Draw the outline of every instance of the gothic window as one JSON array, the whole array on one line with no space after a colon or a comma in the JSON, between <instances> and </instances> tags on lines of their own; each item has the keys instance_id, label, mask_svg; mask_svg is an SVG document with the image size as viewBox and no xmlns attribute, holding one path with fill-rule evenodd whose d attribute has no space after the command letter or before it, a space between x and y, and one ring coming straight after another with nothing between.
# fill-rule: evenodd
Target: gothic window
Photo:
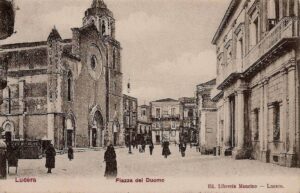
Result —
<instances>
[{"instance_id":1,"label":"gothic window","mask_svg":"<svg viewBox=\"0 0 300 193\"><path fill-rule=\"evenodd\" d=\"M253 136L254 134L253 138L255 141L259 140L259 109L255 109L254 112L254 131Z\"/></svg>"},{"instance_id":2,"label":"gothic window","mask_svg":"<svg viewBox=\"0 0 300 193\"><path fill-rule=\"evenodd\" d=\"M97 64L97 60L95 55L94 54L91 58L91 60L90 64L92 69L95 70Z\"/></svg>"},{"instance_id":3,"label":"gothic window","mask_svg":"<svg viewBox=\"0 0 300 193\"><path fill-rule=\"evenodd\" d=\"M275 141L279 141L280 139L280 107L278 103L274 104L274 120L273 124L274 122L273 129L273 140Z\"/></svg>"},{"instance_id":4,"label":"gothic window","mask_svg":"<svg viewBox=\"0 0 300 193\"><path fill-rule=\"evenodd\" d=\"M105 21L102 21L102 27L101 25L102 31L102 35L105 35L106 31Z\"/></svg>"},{"instance_id":5,"label":"gothic window","mask_svg":"<svg viewBox=\"0 0 300 193\"><path fill-rule=\"evenodd\" d=\"M113 55L113 69L117 68L116 67L116 50L114 48Z\"/></svg>"},{"instance_id":6,"label":"gothic window","mask_svg":"<svg viewBox=\"0 0 300 193\"><path fill-rule=\"evenodd\" d=\"M72 75L71 71L68 72L67 87L67 97L68 101L71 101L72 99Z\"/></svg>"}]
</instances>

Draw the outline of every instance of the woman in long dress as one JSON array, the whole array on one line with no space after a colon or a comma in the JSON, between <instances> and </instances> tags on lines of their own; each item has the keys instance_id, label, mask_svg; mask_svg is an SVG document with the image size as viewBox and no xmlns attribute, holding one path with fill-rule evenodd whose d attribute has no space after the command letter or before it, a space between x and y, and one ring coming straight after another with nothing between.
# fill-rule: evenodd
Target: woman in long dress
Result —
<instances>
[{"instance_id":1,"label":"woman in long dress","mask_svg":"<svg viewBox=\"0 0 300 193\"><path fill-rule=\"evenodd\" d=\"M117 167L116 154L113 145L109 145L107 148L107 149L104 156L104 160L106 163L106 167L104 176L108 178L115 178L117 175Z\"/></svg>"},{"instance_id":2,"label":"woman in long dress","mask_svg":"<svg viewBox=\"0 0 300 193\"><path fill-rule=\"evenodd\" d=\"M162 156L163 155L166 159L168 155L169 156L171 153L169 147L169 143L170 142L167 141L163 142Z\"/></svg>"}]
</instances>

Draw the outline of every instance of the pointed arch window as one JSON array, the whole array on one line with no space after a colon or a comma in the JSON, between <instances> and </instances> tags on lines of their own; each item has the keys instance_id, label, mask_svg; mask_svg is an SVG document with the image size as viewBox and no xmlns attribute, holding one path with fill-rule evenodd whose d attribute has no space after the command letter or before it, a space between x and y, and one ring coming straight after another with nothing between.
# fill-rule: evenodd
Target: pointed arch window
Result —
<instances>
[{"instance_id":1,"label":"pointed arch window","mask_svg":"<svg viewBox=\"0 0 300 193\"><path fill-rule=\"evenodd\" d=\"M67 87L67 99L68 101L72 101L72 72L70 71L68 72Z\"/></svg>"},{"instance_id":2,"label":"pointed arch window","mask_svg":"<svg viewBox=\"0 0 300 193\"><path fill-rule=\"evenodd\" d=\"M102 31L102 35L105 35L106 31L105 21L102 21L102 27L101 25Z\"/></svg>"},{"instance_id":3,"label":"pointed arch window","mask_svg":"<svg viewBox=\"0 0 300 193\"><path fill-rule=\"evenodd\" d=\"M116 50L114 48L113 53L113 69L116 69Z\"/></svg>"}]
</instances>

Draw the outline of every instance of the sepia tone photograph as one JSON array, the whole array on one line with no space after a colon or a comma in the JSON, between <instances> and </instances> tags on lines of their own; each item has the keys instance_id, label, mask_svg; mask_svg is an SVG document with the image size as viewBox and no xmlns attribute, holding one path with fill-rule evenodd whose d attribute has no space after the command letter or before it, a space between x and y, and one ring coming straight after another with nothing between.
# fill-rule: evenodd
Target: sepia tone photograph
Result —
<instances>
[{"instance_id":1,"label":"sepia tone photograph","mask_svg":"<svg viewBox=\"0 0 300 193\"><path fill-rule=\"evenodd\" d=\"M300 193L300 0L0 0L0 193L205 193Z\"/></svg>"}]
</instances>

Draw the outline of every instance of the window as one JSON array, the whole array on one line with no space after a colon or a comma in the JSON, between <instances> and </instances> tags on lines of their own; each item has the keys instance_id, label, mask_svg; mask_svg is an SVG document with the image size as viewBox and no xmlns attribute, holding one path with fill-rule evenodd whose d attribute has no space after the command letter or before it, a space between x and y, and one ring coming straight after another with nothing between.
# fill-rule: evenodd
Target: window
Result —
<instances>
[{"instance_id":1,"label":"window","mask_svg":"<svg viewBox=\"0 0 300 193\"><path fill-rule=\"evenodd\" d=\"M146 116L146 110L143 109L142 111L142 115L145 116Z\"/></svg>"},{"instance_id":2,"label":"window","mask_svg":"<svg viewBox=\"0 0 300 193\"><path fill-rule=\"evenodd\" d=\"M258 139L259 141L259 109L255 109L254 112L254 127L253 140L257 141Z\"/></svg>"},{"instance_id":3,"label":"window","mask_svg":"<svg viewBox=\"0 0 300 193\"><path fill-rule=\"evenodd\" d=\"M188 113L188 117L191 118L193 117L193 109L189 109Z\"/></svg>"},{"instance_id":4,"label":"window","mask_svg":"<svg viewBox=\"0 0 300 193\"><path fill-rule=\"evenodd\" d=\"M117 90L117 84L118 83L114 82L114 88L113 88L116 93Z\"/></svg>"},{"instance_id":5,"label":"window","mask_svg":"<svg viewBox=\"0 0 300 193\"><path fill-rule=\"evenodd\" d=\"M176 123L174 122L172 122L172 127L173 129L176 128Z\"/></svg>"},{"instance_id":6,"label":"window","mask_svg":"<svg viewBox=\"0 0 300 193\"><path fill-rule=\"evenodd\" d=\"M258 18L254 21L255 35L255 46L259 41L259 29Z\"/></svg>"},{"instance_id":7,"label":"window","mask_svg":"<svg viewBox=\"0 0 300 193\"><path fill-rule=\"evenodd\" d=\"M268 13L268 18L269 30L271 30L277 23L279 19L279 9L280 11L279 4L279 0L270 0L268 1L269 5L268 3L269 7L268 5L269 8Z\"/></svg>"},{"instance_id":8,"label":"window","mask_svg":"<svg viewBox=\"0 0 300 193\"><path fill-rule=\"evenodd\" d=\"M91 64L90 65L93 70L95 70L97 62L97 59L95 55L94 54L91 58Z\"/></svg>"},{"instance_id":9,"label":"window","mask_svg":"<svg viewBox=\"0 0 300 193\"><path fill-rule=\"evenodd\" d=\"M159 118L161 117L160 108L157 108L156 111L156 117Z\"/></svg>"},{"instance_id":10,"label":"window","mask_svg":"<svg viewBox=\"0 0 300 193\"><path fill-rule=\"evenodd\" d=\"M106 32L105 21L102 21L102 35L105 35Z\"/></svg>"},{"instance_id":11,"label":"window","mask_svg":"<svg viewBox=\"0 0 300 193\"><path fill-rule=\"evenodd\" d=\"M116 69L116 50L114 48L113 55L113 69Z\"/></svg>"},{"instance_id":12,"label":"window","mask_svg":"<svg viewBox=\"0 0 300 193\"><path fill-rule=\"evenodd\" d=\"M280 107L278 103L274 104L274 120L273 124L274 122L273 129L273 140L275 141L279 141L280 139Z\"/></svg>"},{"instance_id":13,"label":"window","mask_svg":"<svg viewBox=\"0 0 300 193\"><path fill-rule=\"evenodd\" d=\"M242 59L244 55L243 48L243 38L241 38L238 40L237 51L237 57L238 59Z\"/></svg>"},{"instance_id":14,"label":"window","mask_svg":"<svg viewBox=\"0 0 300 193\"><path fill-rule=\"evenodd\" d=\"M294 11L294 5L295 7L294 2L294 0L290 0L289 3L289 16L295 16Z\"/></svg>"},{"instance_id":15,"label":"window","mask_svg":"<svg viewBox=\"0 0 300 193\"><path fill-rule=\"evenodd\" d=\"M174 116L175 114L175 108L172 108L171 111L171 115Z\"/></svg>"},{"instance_id":16,"label":"window","mask_svg":"<svg viewBox=\"0 0 300 193\"><path fill-rule=\"evenodd\" d=\"M250 37L251 45L249 46L254 46L258 43L259 39L259 25L258 18L257 18L253 20L250 27Z\"/></svg>"},{"instance_id":17,"label":"window","mask_svg":"<svg viewBox=\"0 0 300 193\"><path fill-rule=\"evenodd\" d=\"M67 100L70 101L72 100L72 95L71 97L72 93L72 75L71 71L68 72L67 87Z\"/></svg>"},{"instance_id":18,"label":"window","mask_svg":"<svg viewBox=\"0 0 300 193\"><path fill-rule=\"evenodd\" d=\"M11 90L8 86L8 113L11 114Z\"/></svg>"}]
</instances>

